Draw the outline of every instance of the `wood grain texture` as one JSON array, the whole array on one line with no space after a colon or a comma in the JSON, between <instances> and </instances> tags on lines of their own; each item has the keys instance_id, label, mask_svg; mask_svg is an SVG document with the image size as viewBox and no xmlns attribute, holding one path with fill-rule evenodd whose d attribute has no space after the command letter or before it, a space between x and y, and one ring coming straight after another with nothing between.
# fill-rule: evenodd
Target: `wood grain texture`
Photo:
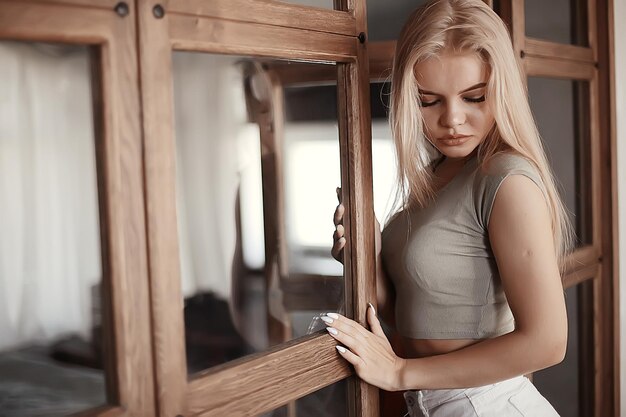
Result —
<instances>
[{"instance_id":1,"label":"wood grain texture","mask_svg":"<svg viewBox=\"0 0 626 417\"><path fill-rule=\"evenodd\" d=\"M111 314L105 321L113 324L113 340L106 341L113 351L107 358L107 376L113 379L114 393L109 392L110 400L120 405L120 409L103 408L94 410L92 415L116 415L119 410L125 410L122 415L154 416L154 405L145 230L143 191L142 152L138 90L135 20L131 17L123 19L110 10L25 1L1 1L0 6L0 37L14 40L96 45L98 49L100 80L94 84L100 87L97 96L102 99L93 106L100 113L94 115L95 125L103 128L96 135L102 246L103 280L111 304L103 308ZM134 4L131 0L129 6L132 11Z\"/></svg>"},{"instance_id":2,"label":"wood grain texture","mask_svg":"<svg viewBox=\"0 0 626 417\"><path fill-rule=\"evenodd\" d=\"M257 415L271 410L347 377L352 373L346 361L340 358L335 348L336 341L327 334L314 334L295 341L288 342L269 351L244 358L212 369L195 377L190 383L190 390L188 394L191 415L214 416L248 416Z\"/></svg>"},{"instance_id":3,"label":"wood grain texture","mask_svg":"<svg viewBox=\"0 0 626 417\"><path fill-rule=\"evenodd\" d=\"M596 66L592 63L588 63L577 61L571 61L526 55L522 60L527 76L546 77L553 78L568 79L585 80L589 81L593 78Z\"/></svg>"},{"instance_id":4,"label":"wood grain texture","mask_svg":"<svg viewBox=\"0 0 626 417\"><path fill-rule=\"evenodd\" d=\"M346 119L345 123L340 123L340 149L342 164L342 187L343 201L349 201L345 212L350 220L346 226L347 245L351 250L343 254L345 260L348 255L351 261L344 263L346 271L346 312L352 318L367 327L366 314L368 303L376 304L376 274L374 238L374 227L372 159L369 64L367 47L368 43L366 38L363 43L358 41L356 62L340 66L339 75L340 96L339 101L339 119ZM376 388L355 377L348 385L349 398L355 402L349 404L350 416L379 416L379 392ZM347 0L348 9L354 10L357 21L357 31L367 33L366 9L365 0Z\"/></svg>"},{"instance_id":5,"label":"wood grain texture","mask_svg":"<svg viewBox=\"0 0 626 417\"><path fill-rule=\"evenodd\" d=\"M42 3L51 5L72 6L77 6L113 10L115 6L119 3L119 0L36 0L37 3ZM33 4L36 1L32 1Z\"/></svg>"},{"instance_id":6,"label":"wood grain texture","mask_svg":"<svg viewBox=\"0 0 626 417\"><path fill-rule=\"evenodd\" d=\"M599 263L595 263L576 270L572 271L568 273L563 276L563 284L564 288L569 288L573 286L577 285L585 281L592 280L598 278L599 267L600 265Z\"/></svg>"},{"instance_id":7,"label":"wood grain texture","mask_svg":"<svg viewBox=\"0 0 626 417\"><path fill-rule=\"evenodd\" d=\"M167 10L171 13L206 17L289 28L305 29L316 32L331 33L353 37L357 35L355 24L355 17L349 12L311 7L270 0L213 0L209 1L195 0L169 0Z\"/></svg>"},{"instance_id":8,"label":"wood grain texture","mask_svg":"<svg viewBox=\"0 0 626 417\"><path fill-rule=\"evenodd\" d=\"M614 82L613 16L613 0L596 0L589 3L596 6L590 16L593 20L589 25L596 28L594 36L590 38L590 44L597 50L598 62L598 80L597 84L598 104L597 112L598 116L599 167L600 209L600 244L603 256L602 269L601 300L598 307L601 311L602 322L600 324L602 337L599 341L601 348L601 367L595 372L603 387L596 398L598 403L597 415L617 415L620 411L620 370L619 291L618 247L617 240L618 236L617 179L616 171L617 161L616 154Z\"/></svg>"},{"instance_id":9,"label":"wood grain texture","mask_svg":"<svg viewBox=\"0 0 626 417\"><path fill-rule=\"evenodd\" d=\"M538 39L530 38L526 38L524 52L526 55L556 59L560 59L568 61L580 61L595 64L594 52L592 48L572 45L566 45Z\"/></svg>"},{"instance_id":10,"label":"wood grain texture","mask_svg":"<svg viewBox=\"0 0 626 417\"><path fill-rule=\"evenodd\" d=\"M525 48L525 13L523 0L500 0L500 16L507 25L512 39L513 48L518 59L521 57L521 53Z\"/></svg>"},{"instance_id":11,"label":"wood grain texture","mask_svg":"<svg viewBox=\"0 0 626 417\"><path fill-rule=\"evenodd\" d=\"M139 33L139 49L144 145L147 226L149 258L151 307L153 328L152 341L154 345L156 389L158 404L158 415L162 417L186 415L187 372L184 339L183 303L179 258L175 184L176 179L175 162L175 142L173 122L172 55L168 33L169 22L167 13L163 19L155 19L152 13L153 2L146 0L138 0Z\"/></svg>"},{"instance_id":12,"label":"wood grain texture","mask_svg":"<svg viewBox=\"0 0 626 417\"><path fill-rule=\"evenodd\" d=\"M369 65L370 80L387 80L391 75L396 45L396 41L381 41L379 42L373 42L368 45Z\"/></svg>"},{"instance_id":13,"label":"wood grain texture","mask_svg":"<svg viewBox=\"0 0 626 417\"><path fill-rule=\"evenodd\" d=\"M184 50L290 59L331 62L350 62L356 55L355 38L341 35L305 30L226 20L209 17L203 17L173 14L169 17L172 48L179 50Z\"/></svg>"}]
</instances>

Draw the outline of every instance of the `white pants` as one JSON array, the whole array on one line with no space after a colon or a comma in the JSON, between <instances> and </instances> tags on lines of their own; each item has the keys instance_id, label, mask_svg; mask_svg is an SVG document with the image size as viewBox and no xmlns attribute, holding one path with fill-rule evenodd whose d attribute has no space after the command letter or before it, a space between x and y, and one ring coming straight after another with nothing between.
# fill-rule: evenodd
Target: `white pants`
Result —
<instances>
[{"instance_id":1,"label":"white pants","mask_svg":"<svg viewBox=\"0 0 626 417\"><path fill-rule=\"evenodd\" d=\"M404 395L410 417L510 417L558 417L559 415L548 401L539 393L534 385L524 376L520 376L489 385L464 389L446 389L407 391Z\"/></svg>"}]
</instances>

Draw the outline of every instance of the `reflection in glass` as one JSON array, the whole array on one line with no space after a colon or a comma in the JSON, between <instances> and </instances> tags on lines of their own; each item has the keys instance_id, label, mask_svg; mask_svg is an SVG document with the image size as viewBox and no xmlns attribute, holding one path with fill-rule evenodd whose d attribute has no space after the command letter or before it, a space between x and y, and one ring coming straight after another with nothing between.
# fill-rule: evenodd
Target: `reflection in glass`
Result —
<instances>
[{"instance_id":1,"label":"reflection in glass","mask_svg":"<svg viewBox=\"0 0 626 417\"><path fill-rule=\"evenodd\" d=\"M524 0L526 35L529 37L567 44L573 44L583 46L588 46L587 27L587 1L583 0Z\"/></svg>"},{"instance_id":2,"label":"reflection in glass","mask_svg":"<svg viewBox=\"0 0 626 417\"><path fill-rule=\"evenodd\" d=\"M347 389L348 379L344 379L296 400L294 404L284 406L270 412L262 414L258 417L288 417L292 415L299 417L345 417L349 415L347 399Z\"/></svg>"},{"instance_id":3,"label":"reflection in glass","mask_svg":"<svg viewBox=\"0 0 626 417\"><path fill-rule=\"evenodd\" d=\"M40 43L0 42L0 201L0 354L0 414L11 416L63 416L106 404L102 349L101 296L102 273L92 94L90 51L87 47Z\"/></svg>"},{"instance_id":4,"label":"reflection in glass","mask_svg":"<svg viewBox=\"0 0 626 417\"><path fill-rule=\"evenodd\" d=\"M576 232L578 246L590 244L592 239L591 222L591 211L588 205L591 200L589 194L589 146L590 140L588 83L582 81L564 80L529 77L528 84L530 103L550 161L567 208L571 213Z\"/></svg>"},{"instance_id":5,"label":"reflection in glass","mask_svg":"<svg viewBox=\"0 0 626 417\"><path fill-rule=\"evenodd\" d=\"M177 171L177 195L182 285L185 302L185 317L188 372L193 373L325 328L317 316L328 311L343 311L343 267L330 256L333 231L332 215L337 204L335 188L340 185L338 128L336 106L336 69L334 65L312 64L175 51L173 56ZM320 93L320 89L334 92L329 98Z\"/></svg>"},{"instance_id":6,"label":"reflection in glass","mask_svg":"<svg viewBox=\"0 0 626 417\"><path fill-rule=\"evenodd\" d=\"M594 281L590 280L582 284L568 288L565 292L568 317L568 342L567 353L564 361L557 365L533 374L533 382L541 393L547 398L561 416L575 417L580 416L588 416L593 414L592 402L594 373L593 336L593 301L592 294Z\"/></svg>"},{"instance_id":7,"label":"reflection in glass","mask_svg":"<svg viewBox=\"0 0 626 417\"><path fill-rule=\"evenodd\" d=\"M382 41L397 40L401 29L411 12L421 5L427 2L424 0L396 0L392 1L384 0L366 0L367 14L367 24L370 41Z\"/></svg>"}]
</instances>

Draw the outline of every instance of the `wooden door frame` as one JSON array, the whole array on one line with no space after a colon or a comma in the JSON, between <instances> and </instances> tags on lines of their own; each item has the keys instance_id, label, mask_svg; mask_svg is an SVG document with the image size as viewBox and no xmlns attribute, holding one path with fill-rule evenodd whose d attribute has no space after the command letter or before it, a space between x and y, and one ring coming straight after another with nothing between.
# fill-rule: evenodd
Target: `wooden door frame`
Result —
<instances>
[{"instance_id":1,"label":"wooden door frame","mask_svg":"<svg viewBox=\"0 0 626 417\"><path fill-rule=\"evenodd\" d=\"M336 62L338 66L338 90L343 199L346 206L345 226L350 240L346 248L345 277L347 314L364 324L367 302L374 300L374 218L372 206L371 157L369 109L361 103L369 103L366 44L360 34L365 32L365 5L363 0L352 0L337 3L344 11L328 10L259 0L165 1L158 4L148 0L138 0L139 54L143 117L147 224L155 370L160 416L187 415L248 415L266 412L352 375L353 371L334 349L336 341L327 334L313 334L207 370L187 380L175 201L175 148L172 110L172 51L179 50L299 60ZM378 390L352 377L349 406L353 415L373 416L378 413Z\"/></svg>"},{"instance_id":2,"label":"wooden door frame","mask_svg":"<svg viewBox=\"0 0 626 417\"><path fill-rule=\"evenodd\" d=\"M570 265L564 276L564 286L568 288L586 281L593 281L593 316L585 319L593 321L594 343L594 416L616 415L620 408L618 363L619 365L619 278L617 261L614 256L617 251L616 143L614 124L614 98L611 91L614 84L613 63L613 54L610 43L613 35L611 18L613 0L586 0L589 47L561 44L549 41L525 37L524 0L500 0L501 16L509 26L512 35L514 48L526 71L527 76L534 76L589 81L590 91L590 140L592 243L576 250L570 257ZM601 33L597 28L606 28Z\"/></svg>"},{"instance_id":3,"label":"wooden door frame","mask_svg":"<svg viewBox=\"0 0 626 417\"><path fill-rule=\"evenodd\" d=\"M104 358L108 405L85 411L79 414L87 416L153 416L155 412L150 328L148 279L143 192L143 167L138 82L137 76L136 35L133 0L128 1L125 8L110 0L67 0L9 1L1 0L0 5L0 39L30 42L53 42L91 46L97 51L92 64L94 71L94 117L103 275L102 279L105 332Z\"/></svg>"}]
</instances>

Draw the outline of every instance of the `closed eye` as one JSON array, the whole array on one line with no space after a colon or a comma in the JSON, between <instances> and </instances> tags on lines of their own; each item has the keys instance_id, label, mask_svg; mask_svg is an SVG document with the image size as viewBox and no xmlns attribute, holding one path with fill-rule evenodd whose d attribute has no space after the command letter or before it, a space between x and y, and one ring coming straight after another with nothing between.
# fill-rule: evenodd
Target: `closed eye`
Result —
<instances>
[{"instance_id":1,"label":"closed eye","mask_svg":"<svg viewBox=\"0 0 626 417\"><path fill-rule=\"evenodd\" d=\"M483 95L481 96L476 98L466 97L463 99L465 100L472 103L477 103L484 102L485 100L485 95Z\"/></svg>"}]
</instances>

